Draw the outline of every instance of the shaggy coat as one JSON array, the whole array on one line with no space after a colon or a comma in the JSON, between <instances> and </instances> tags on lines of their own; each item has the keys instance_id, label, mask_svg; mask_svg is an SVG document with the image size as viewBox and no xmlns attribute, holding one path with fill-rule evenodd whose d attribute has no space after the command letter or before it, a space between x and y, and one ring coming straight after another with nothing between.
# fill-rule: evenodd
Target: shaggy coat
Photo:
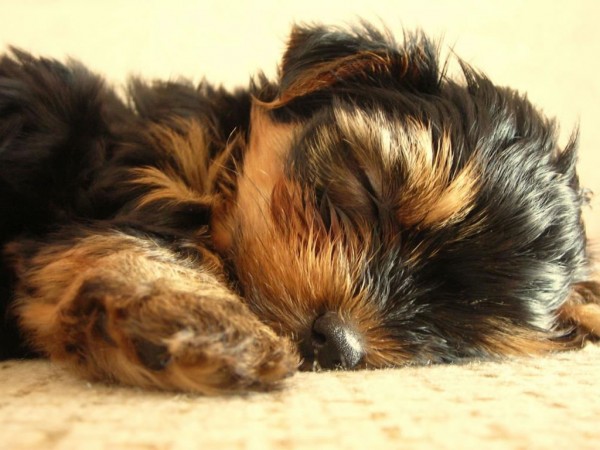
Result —
<instances>
[{"instance_id":1,"label":"shaggy coat","mask_svg":"<svg viewBox=\"0 0 600 450\"><path fill-rule=\"evenodd\" d=\"M131 81L125 102L101 79L76 62L63 63L14 50L0 59L0 247L3 255L0 280L2 314L0 352L5 358L32 351L65 363L87 377L143 386L210 393L271 387L298 369L375 368L548 352L576 347L600 334L599 288L592 278L580 208L587 202L576 173L576 138L560 149L555 125L514 90L495 86L485 75L462 63L462 80L449 78L439 64L436 46L421 33L406 34L400 44L391 35L365 24L349 30L317 26L294 27L275 82L259 75L246 89L230 92L206 83Z\"/></svg>"}]
</instances>

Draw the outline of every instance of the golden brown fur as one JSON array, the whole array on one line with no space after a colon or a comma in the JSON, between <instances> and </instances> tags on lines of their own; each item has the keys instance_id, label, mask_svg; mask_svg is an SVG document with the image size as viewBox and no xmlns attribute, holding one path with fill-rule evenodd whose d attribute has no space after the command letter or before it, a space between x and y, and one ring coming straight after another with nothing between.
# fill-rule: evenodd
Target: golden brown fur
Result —
<instances>
[{"instance_id":1,"label":"golden brown fur","mask_svg":"<svg viewBox=\"0 0 600 450\"><path fill-rule=\"evenodd\" d=\"M133 385L209 393L266 386L293 371L297 363L287 340L278 337L252 315L244 304L225 286L220 267L212 261L203 261L201 265L191 259L184 259L155 245L119 233L101 234L89 229L89 234L79 240L76 246L53 246L38 254L30 261L18 261L36 269L22 268L19 276L28 292L19 292L15 310L34 347L59 362L65 362L85 376L97 380L110 379ZM17 253L19 249L14 246L7 251ZM155 358L165 358L157 364Z\"/></svg>"},{"instance_id":2,"label":"golden brown fur","mask_svg":"<svg viewBox=\"0 0 600 450\"><path fill-rule=\"evenodd\" d=\"M22 343L92 379L208 394L272 388L298 370L383 368L572 349L600 336L600 290L593 278L581 213L586 193L578 186L575 139L562 150L556 143L554 126L517 93L497 86L464 64L464 83L455 82L440 71L433 44L421 35L408 36L403 46L367 25L352 31L320 27L297 27L292 33L277 83L260 78L246 90L231 93L203 84L132 82L129 106L122 103L98 78L78 65L67 66L18 52L0 60L0 205L9 213L0 225L3 253L0 305L7 308Z\"/></svg>"}]
</instances>

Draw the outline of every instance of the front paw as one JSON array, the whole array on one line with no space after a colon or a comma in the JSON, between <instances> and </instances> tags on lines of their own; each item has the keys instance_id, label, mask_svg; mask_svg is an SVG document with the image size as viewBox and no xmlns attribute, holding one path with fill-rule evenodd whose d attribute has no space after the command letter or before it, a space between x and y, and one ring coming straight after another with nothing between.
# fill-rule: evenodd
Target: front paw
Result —
<instances>
[{"instance_id":1,"label":"front paw","mask_svg":"<svg viewBox=\"0 0 600 450\"><path fill-rule=\"evenodd\" d=\"M298 358L289 340L278 336L254 316L237 296L218 284L208 286L205 280L191 289L180 290L161 280L145 285L133 287L127 283L115 283L114 279L96 278L87 280L82 284L69 307L64 310L61 316L70 333L79 357L78 365L95 378L111 378L127 384L206 393L252 389L266 389L277 385L280 381L294 373L298 365Z\"/></svg>"},{"instance_id":2,"label":"front paw","mask_svg":"<svg viewBox=\"0 0 600 450\"><path fill-rule=\"evenodd\" d=\"M170 359L160 370L164 371L164 375L170 382L187 390L209 392L225 390L265 389L275 386L283 379L293 374L298 366L298 360L288 340L277 336L262 324L254 323L255 329L251 332L231 328L219 334L206 334L202 330L187 328L176 333L164 341L166 353L154 352L152 363L159 367L166 360L161 356L168 354Z\"/></svg>"}]
</instances>

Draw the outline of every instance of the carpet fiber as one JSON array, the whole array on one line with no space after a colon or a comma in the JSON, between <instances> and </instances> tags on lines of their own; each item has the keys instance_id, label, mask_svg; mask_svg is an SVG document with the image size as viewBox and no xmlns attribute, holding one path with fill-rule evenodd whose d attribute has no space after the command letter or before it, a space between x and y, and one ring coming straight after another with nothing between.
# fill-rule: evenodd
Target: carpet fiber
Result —
<instances>
[{"instance_id":1,"label":"carpet fiber","mask_svg":"<svg viewBox=\"0 0 600 450\"><path fill-rule=\"evenodd\" d=\"M558 354L543 358L526 358L495 362L476 362L458 366L433 366L349 373L301 373L289 380L281 391L240 396L210 398L87 383L44 361L9 361L0 363L0 414L2 448L57 448L164 449L203 448L263 449L316 448L401 448L405 449L440 448L532 449L543 448L600 449L600 401L598 375L600 371L600 346L587 346L583 351Z\"/></svg>"}]
</instances>

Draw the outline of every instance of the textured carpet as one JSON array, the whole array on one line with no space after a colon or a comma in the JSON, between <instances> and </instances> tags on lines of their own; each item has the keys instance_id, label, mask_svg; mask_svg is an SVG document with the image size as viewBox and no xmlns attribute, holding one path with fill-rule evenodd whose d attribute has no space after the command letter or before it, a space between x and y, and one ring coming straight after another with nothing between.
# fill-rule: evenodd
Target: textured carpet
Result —
<instances>
[{"instance_id":1,"label":"textured carpet","mask_svg":"<svg viewBox=\"0 0 600 450\"><path fill-rule=\"evenodd\" d=\"M590 345L581 351L554 355L545 358L515 359L502 362L471 363L459 366L437 366L350 373L301 373L292 378L281 391L240 396L209 398L86 383L43 361L11 361L0 363L0 448L74 449L78 448L119 449L184 449L188 448L277 449L303 448L502 449L541 449L545 448L600 449L600 347Z\"/></svg>"}]
</instances>

